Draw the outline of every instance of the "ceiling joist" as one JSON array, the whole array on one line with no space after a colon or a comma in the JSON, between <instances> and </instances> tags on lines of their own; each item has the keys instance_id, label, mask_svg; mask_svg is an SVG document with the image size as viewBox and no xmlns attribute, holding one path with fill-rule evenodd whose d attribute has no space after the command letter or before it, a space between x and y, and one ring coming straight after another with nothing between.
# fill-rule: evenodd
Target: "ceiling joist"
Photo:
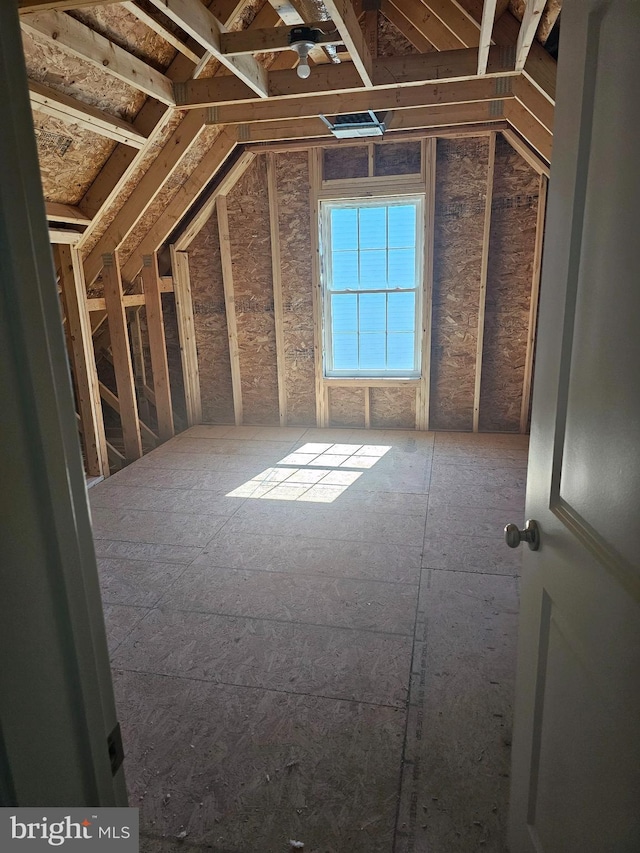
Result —
<instances>
[{"instance_id":1,"label":"ceiling joist","mask_svg":"<svg viewBox=\"0 0 640 853\"><path fill-rule=\"evenodd\" d=\"M342 38L356 67L364 85L369 88L374 85L373 80L372 57L350 0L324 0L325 7Z\"/></svg>"},{"instance_id":2,"label":"ceiling joist","mask_svg":"<svg viewBox=\"0 0 640 853\"><path fill-rule=\"evenodd\" d=\"M187 45L170 30L137 4L134 0L125 0L121 4L122 8L129 12L172 46L196 65L200 62L202 50L199 55Z\"/></svg>"},{"instance_id":3,"label":"ceiling joist","mask_svg":"<svg viewBox=\"0 0 640 853\"><path fill-rule=\"evenodd\" d=\"M290 31L288 27L276 27L268 29L251 30L252 29L223 33L220 40L222 52L227 56L238 56L246 54L287 50L291 49L289 38ZM307 24L311 28L324 30L319 37L318 44L341 44L343 40L332 25L324 20Z\"/></svg>"},{"instance_id":4,"label":"ceiling joist","mask_svg":"<svg viewBox=\"0 0 640 853\"><path fill-rule=\"evenodd\" d=\"M470 80L476 77L478 52L475 48L382 58L373 61L373 81L376 88L388 87L393 88L458 80ZM353 63L344 62L339 65L316 66L309 80L301 80L294 71L269 72L268 82L270 99L298 97L302 95L337 94L362 90L360 75ZM227 104L235 102L255 100L254 94L231 77L218 77L190 81L175 88L176 100L179 106L189 108ZM511 51L504 51L498 47L492 47L489 53L487 76L514 75Z\"/></svg>"},{"instance_id":5,"label":"ceiling joist","mask_svg":"<svg viewBox=\"0 0 640 853\"><path fill-rule=\"evenodd\" d=\"M546 4L546 0L527 0L518 36L516 47L516 59L515 66L516 70L521 71L525 66L529 52L532 46L542 13Z\"/></svg>"},{"instance_id":6,"label":"ceiling joist","mask_svg":"<svg viewBox=\"0 0 640 853\"><path fill-rule=\"evenodd\" d=\"M492 41L492 33L496 10L496 4L497 0L485 0L480 31L478 57L478 67L477 72L480 76L486 73L489 51Z\"/></svg>"}]
</instances>

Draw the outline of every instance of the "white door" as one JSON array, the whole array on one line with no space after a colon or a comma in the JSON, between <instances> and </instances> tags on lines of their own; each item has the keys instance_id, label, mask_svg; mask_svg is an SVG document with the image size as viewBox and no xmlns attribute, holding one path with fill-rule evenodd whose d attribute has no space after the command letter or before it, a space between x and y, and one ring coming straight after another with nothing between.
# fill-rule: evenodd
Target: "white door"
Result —
<instances>
[{"instance_id":1,"label":"white door","mask_svg":"<svg viewBox=\"0 0 640 853\"><path fill-rule=\"evenodd\" d=\"M564 0L562 16L556 123L545 243L526 515L540 523L541 543L539 551L525 550L514 734L509 842L512 853L638 853L640 847L640 2L634 0Z\"/></svg>"}]
</instances>

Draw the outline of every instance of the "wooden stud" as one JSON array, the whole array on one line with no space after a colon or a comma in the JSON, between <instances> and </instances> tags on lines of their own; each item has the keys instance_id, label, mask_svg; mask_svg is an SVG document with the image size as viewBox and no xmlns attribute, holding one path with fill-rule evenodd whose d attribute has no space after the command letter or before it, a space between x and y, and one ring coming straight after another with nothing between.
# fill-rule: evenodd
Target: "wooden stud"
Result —
<instances>
[{"instance_id":1,"label":"wooden stud","mask_svg":"<svg viewBox=\"0 0 640 853\"><path fill-rule=\"evenodd\" d=\"M422 299L422 319L421 374L416 396L416 429L426 431L429 427L430 392L431 374L431 339L433 288L436 180L436 154L437 138L422 140L421 158L424 175L424 188L425 197L423 251L424 255L424 265Z\"/></svg>"},{"instance_id":2,"label":"wooden stud","mask_svg":"<svg viewBox=\"0 0 640 853\"><path fill-rule=\"evenodd\" d=\"M108 387L99 381L99 389L101 398L121 417L121 408L119 399ZM155 447L158 442L158 437L145 422L139 419L139 423L141 435L144 435L150 444Z\"/></svg>"},{"instance_id":3,"label":"wooden stud","mask_svg":"<svg viewBox=\"0 0 640 853\"><path fill-rule=\"evenodd\" d=\"M113 357L113 363L116 379L126 461L131 462L142 456L142 447L130 347L125 310L122 300L122 286L117 253L104 253L102 275Z\"/></svg>"},{"instance_id":4,"label":"wooden stud","mask_svg":"<svg viewBox=\"0 0 640 853\"><path fill-rule=\"evenodd\" d=\"M142 277L146 306L146 314L153 381L153 386L159 437L162 442L166 441L174 435L173 415L163 316L161 283L158 269L157 255L145 255Z\"/></svg>"},{"instance_id":5,"label":"wooden stud","mask_svg":"<svg viewBox=\"0 0 640 853\"><path fill-rule=\"evenodd\" d=\"M478 433L479 425L481 381L482 371L486 298L489 256L491 219L495 164L496 136L494 132L489 141L489 152L484 220L483 239L481 262L481 272L478 317L475 372L473 415L473 431Z\"/></svg>"},{"instance_id":6,"label":"wooden stud","mask_svg":"<svg viewBox=\"0 0 640 853\"><path fill-rule=\"evenodd\" d=\"M240 426L243 422L243 409L240 364L238 339L236 317L230 237L226 196L219 195L216 204L217 212L223 285L230 357L235 424Z\"/></svg>"},{"instance_id":7,"label":"wooden stud","mask_svg":"<svg viewBox=\"0 0 640 853\"><path fill-rule=\"evenodd\" d=\"M496 10L496 6L497 0L485 0L483 8L478 51L478 75L480 76L486 73L489 51L492 41L492 33Z\"/></svg>"},{"instance_id":8,"label":"wooden stud","mask_svg":"<svg viewBox=\"0 0 640 853\"><path fill-rule=\"evenodd\" d=\"M86 473L91 476L109 476L109 465L96 366L89 315L86 302L86 291L81 260L75 248L61 244L57 249L60 268L60 280L70 349L69 353L75 382L85 457Z\"/></svg>"},{"instance_id":9,"label":"wooden stud","mask_svg":"<svg viewBox=\"0 0 640 853\"><path fill-rule=\"evenodd\" d=\"M174 284L177 320L181 352L187 420L189 427L202 422L202 411L195 329L191 291L188 257L184 252L176 251L175 246L171 245L170 250Z\"/></svg>"},{"instance_id":10,"label":"wooden stud","mask_svg":"<svg viewBox=\"0 0 640 853\"><path fill-rule=\"evenodd\" d=\"M370 429L371 427L370 405L371 399L370 390L370 386L364 387L364 415L365 429Z\"/></svg>"},{"instance_id":11,"label":"wooden stud","mask_svg":"<svg viewBox=\"0 0 640 853\"><path fill-rule=\"evenodd\" d=\"M170 79L116 44L70 16L58 11L49 11L21 16L20 21L23 30L29 33L44 37L57 47L115 77L128 85L169 106L175 105L172 83Z\"/></svg>"},{"instance_id":12,"label":"wooden stud","mask_svg":"<svg viewBox=\"0 0 640 853\"><path fill-rule=\"evenodd\" d=\"M139 149L148 141L145 135L136 130L134 125L64 93L32 80L29 84L30 101L33 110L70 124L77 125L98 135L109 138L128 146Z\"/></svg>"},{"instance_id":13,"label":"wooden stud","mask_svg":"<svg viewBox=\"0 0 640 853\"><path fill-rule=\"evenodd\" d=\"M144 394L144 388L147 382L146 368L144 358L144 350L140 317L140 307L128 313L128 323L135 384L140 424L150 421L150 411L147 398Z\"/></svg>"},{"instance_id":14,"label":"wooden stud","mask_svg":"<svg viewBox=\"0 0 640 853\"><path fill-rule=\"evenodd\" d=\"M314 344L315 381L316 399L316 424L319 429L328 425L328 389L324 380L323 351L323 300L320 262L318 193L322 179L322 149L312 149L309 154L310 203L311 223L312 288L313 296Z\"/></svg>"},{"instance_id":15,"label":"wooden stud","mask_svg":"<svg viewBox=\"0 0 640 853\"><path fill-rule=\"evenodd\" d=\"M279 407L279 420L280 426L287 426L286 356L284 340L283 315L282 274L280 242L279 211L275 154L267 153L267 171L270 226L274 314L276 346L276 359Z\"/></svg>"},{"instance_id":16,"label":"wooden stud","mask_svg":"<svg viewBox=\"0 0 640 853\"><path fill-rule=\"evenodd\" d=\"M547 176L541 175L539 183L539 193L532 278L532 283L524 378L520 419L520 432L524 434L527 430L532 385L533 363L535 347L539 294L546 209L548 182Z\"/></svg>"},{"instance_id":17,"label":"wooden stud","mask_svg":"<svg viewBox=\"0 0 640 853\"><path fill-rule=\"evenodd\" d=\"M250 151L244 151L222 180L216 187L205 203L175 241L176 248L181 251L185 251L209 220L215 208L216 199L220 195L227 195L233 187L254 161L257 155Z\"/></svg>"}]
</instances>

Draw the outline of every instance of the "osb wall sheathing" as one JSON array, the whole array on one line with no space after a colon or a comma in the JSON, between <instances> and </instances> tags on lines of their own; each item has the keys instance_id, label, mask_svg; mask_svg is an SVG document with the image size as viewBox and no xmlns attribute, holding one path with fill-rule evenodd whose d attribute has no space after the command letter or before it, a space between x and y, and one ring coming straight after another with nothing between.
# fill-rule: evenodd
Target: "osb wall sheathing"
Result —
<instances>
[{"instance_id":1,"label":"osb wall sheathing","mask_svg":"<svg viewBox=\"0 0 640 853\"><path fill-rule=\"evenodd\" d=\"M204 423L234 423L234 412L230 360L218 231L217 216L215 212L190 246L188 253L199 369L203 419Z\"/></svg>"},{"instance_id":2,"label":"osb wall sheathing","mask_svg":"<svg viewBox=\"0 0 640 853\"><path fill-rule=\"evenodd\" d=\"M432 325L430 425L432 429L455 430L472 430L473 414L477 333L485 205L487 184L489 143L487 138L466 139L439 139L437 143Z\"/></svg>"},{"instance_id":3,"label":"osb wall sheathing","mask_svg":"<svg viewBox=\"0 0 640 853\"><path fill-rule=\"evenodd\" d=\"M397 387L383 388L375 387L370 389L370 422L372 428L398 428L411 429L415 427L416 413L416 386L407 387Z\"/></svg>"},{"instance_id":4,"label":"osb wall sheathing","mask_svg":"<svg viewBox=\"0 0 640 853\"><path fill-rule=\"evenodd\" d=\"M421 141L410 141L402 143L374 145L374 176L392 176L410 174L420 175L421 169Z\"/></svg>"},{"instance_id":5,"label":"osb wall sheathing","mask_svg":"<svg viewBox=\"0 0 640 853\"><path fill-rule=\"evenodd\" d=\"M271 241L267 181L266 158L262 154L254 162L229 194L227 198L240 368L244 422L248 424L279 424L279 412L275 330L271 259Z\"/></svg>"},{"instance_id":6,"label":"osb wall sheathing","mask_svg":"<svg viewBox=\"0 0 640 853\"><path fill-rule=\"evenodd\" d=\"M309 164L307 151L298 151L276 156L275 163L279 220L278 224L281 262L281 285L282 289L287 421L289 425L308 425L315 422L315 383L314 338L309 192Z\"/></svg>"},{"instance_id":7,"label":"osb wall sheathing","mask_svg":"<svg viewBox=\"0 0 640 853\"><path fill-rule=\"evenodd\" d=\"M329 424L333 427L344 427L365 428L365 395L368 389L360 388L352 388L330 387L329 392Z\"/></svg>"},{"instance_id":8,"label":"osb wall sheathing","mask_svg":"<svg viewBox=\"0 0 640 853\"><path fill-rule=\"evenodd\" d=\"M481 431L519 431L527 340L538 199L539 177L500 135L497 139L484 332L479 425Z\"/></svg>"},{"instance_id":9,"label":"osb wall sheathing","mask_svg":"<svg viewBox=\"0 0 640 853\"><path fill-rule=\"evenodd\" d=\"M368 174L369 155L367 146L352 146L343 148L336 146L323 150L323 179L327 181L332 180L362 178L366 178Z\"/></svg>"}]
</instances>

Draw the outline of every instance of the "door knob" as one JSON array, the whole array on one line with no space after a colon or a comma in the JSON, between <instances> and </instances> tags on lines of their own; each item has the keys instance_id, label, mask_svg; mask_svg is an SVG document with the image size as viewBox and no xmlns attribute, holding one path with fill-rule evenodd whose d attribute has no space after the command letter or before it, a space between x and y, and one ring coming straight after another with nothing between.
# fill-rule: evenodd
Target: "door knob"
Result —
<instances>
[{"instance_id":1,"label":"door knob","mask_svg":"<svg viewBox=\"0 0 640 853\"><path fill-rule=\"evenodd\" d=\"M507 524L504 529L505 539L507 545L512 548L517 548L522 541L526 541L530 549L534 551L538 550L540 545L540 528L535 520L528 520L525 525L524 529L520 530L515 524Z\"/></svg>"}]
</instances>

